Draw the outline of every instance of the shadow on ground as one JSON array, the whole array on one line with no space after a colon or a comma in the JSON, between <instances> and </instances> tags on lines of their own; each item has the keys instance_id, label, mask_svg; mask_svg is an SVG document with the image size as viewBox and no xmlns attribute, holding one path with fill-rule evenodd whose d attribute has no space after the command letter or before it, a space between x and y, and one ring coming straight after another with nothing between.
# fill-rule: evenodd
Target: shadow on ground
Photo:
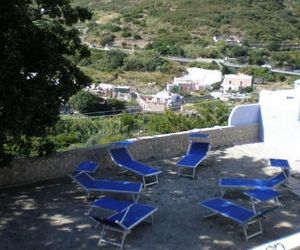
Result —
<instances>
[{"instance_id":1,"label":"shadow on ground","mask_svg":"<svg viewBox=\"0 0 300 250\"><path fill-rule=\"evenodd\" d=\"M276 210L263 221L264 236L251 239L247 242L243 239L242 228L228 219L218 216L203 220L201 218L210 212L198 205L199 201L212 197L220 196L218 181L220 177L247 177L264 178L269 176L278 170L268 166L267 158L258 158L247 154L237 146L229 148L211 151L206 166L199 166L196 180L184 177L177 178L176 159L169 159L151 162L154 166L159 166L163 172L159 177L160 183L150 187L143 191L139 202L153 205L158 207L154 225L144 224L139 225L127 238L125 244L125 249L156 249L160 250L189 249L246 249L289 234L300 228L300 207L299 198L295 196L283 185L279 189L281 194L280 202L284 205ZM1 201L0 206L1 211L0 234L1 249L98 249L97 244L99 236L99 229L95 229L93 222L84 214L88 210L90 202L86 198L85 193L67 177L45 182L1 191L0 196ZM102 167L95 176L98 178L108 178L118 180L138 180L135 176L128 174L118 174L118 167L108 168ZM244 206L250 208L250 200L240 190L227 193L226 198ZM103 245L100 249L116 249L115 247ZM131 198L124 196L115 197L125 199Z\"/></svg>"}]
</instances>

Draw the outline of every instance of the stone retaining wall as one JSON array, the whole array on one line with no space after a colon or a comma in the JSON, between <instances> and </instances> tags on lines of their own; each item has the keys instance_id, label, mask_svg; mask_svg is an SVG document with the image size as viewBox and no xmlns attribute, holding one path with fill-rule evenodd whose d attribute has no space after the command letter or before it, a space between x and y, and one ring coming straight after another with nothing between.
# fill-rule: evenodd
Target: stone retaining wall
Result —
<instances>
[{"instance_id":1,"label":"stone retaining wall","mask_svg":"<svg viewBox=\"0 0 300 250\"><path fill-rule=\"evenodd\" d=\"M0 188L4 188L32 183L62 177L72 172L73 168L82 161L92 160L100 162L101 166L106 167L111 167L114 165L110 158L107 149L110 145L98 145L96 146L73 150L60 153L56 153L48 157L34 158L15 160L10 167L5 167L0 169ZM191 131L187 131L178 133L136 138L133 146L130 146L130 151L136 160L148 161L178 157L182 155L186 152L189 142L187 136ZM223 147L259 141L259 124L235 127L217 127L205 129L191 130L194 132L200 131L211 135L212 143L212 150L219 147Z\"/></svg>"}]
</instances>

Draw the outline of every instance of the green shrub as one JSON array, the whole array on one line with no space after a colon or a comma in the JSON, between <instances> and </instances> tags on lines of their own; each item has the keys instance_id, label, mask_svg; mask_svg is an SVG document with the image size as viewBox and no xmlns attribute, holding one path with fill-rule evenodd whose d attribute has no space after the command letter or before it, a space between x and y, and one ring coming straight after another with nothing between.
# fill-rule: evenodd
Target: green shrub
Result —
<instances>
[{"instance_id":1,"label":"green shrub","mask_svg":"<svg viewBox=\"0 0 300 250\"><path fill-rule=\"evenodd\" d=\"M87 113L103 111L107 110L107 106L104 99L99 96L96 95L86 91L79 91L74 95L70 98L69 102L71 106L73 109L78 111L81 113Z\"/></svg>"},{"instance_id":2,"label":"green shrub","mask_svg":"<svg viewBox=\"0 0 300 250\"><path fill-rule=\"evenodd\" d=\"M116 25L117 24L108 23L102 26L102 28L106 30L108 30L112 32L117 32L121 31L121 30L120 26Z\"/></svg>"},{"instance_id":3,"label":"green shrub","mask_svg":"<svg viewBox=\"0 0 300 250\"><path fill-rule=\"evenodd\" d=\"M114 41L115 40L115 36L112 34L105 34L101 37L100 42L101 46L103 46L103 47L107 45L111 45Z\"/></svg>"},{"instance_id":4,"label":"green shrub","mask_svg":"<svg viewBox=\"0 0 300 250\"><path fill-rule=\"evenodd\" d=\"M126 30L122 32L121 35L123 37L131 37L132 33L129 31Z\"/></svg>"}]
</instances>

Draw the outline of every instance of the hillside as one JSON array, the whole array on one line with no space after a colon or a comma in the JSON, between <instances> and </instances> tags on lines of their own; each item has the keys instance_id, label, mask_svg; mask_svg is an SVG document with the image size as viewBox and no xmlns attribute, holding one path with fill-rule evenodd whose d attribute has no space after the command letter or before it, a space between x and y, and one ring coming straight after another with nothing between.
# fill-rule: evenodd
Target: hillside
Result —
<instances>
[{"instance_id":1,"label":"hillside","mask_svg":"<svg viewBox=\"0 0 300 250\"><path fill-rule=\"evenodd\" d=\"M151 42L174 46L174 49L181 48L185 51L197 47L205 47L213 43L213 36L218 35L241 37L246 43L263 43L282 42L295 43L299 42L300 26L300 1L290 0L175 0L171 1L161 0L115 0L111 1L107 0L74 0L74 4L87 7L94 12L93 20L87 24L87 28L84 38L91 43L99 44L104 35L110 34L115 36L115 43L124 47L130 47L134 45L142 47Z\"/></svg>"}]
</instances>

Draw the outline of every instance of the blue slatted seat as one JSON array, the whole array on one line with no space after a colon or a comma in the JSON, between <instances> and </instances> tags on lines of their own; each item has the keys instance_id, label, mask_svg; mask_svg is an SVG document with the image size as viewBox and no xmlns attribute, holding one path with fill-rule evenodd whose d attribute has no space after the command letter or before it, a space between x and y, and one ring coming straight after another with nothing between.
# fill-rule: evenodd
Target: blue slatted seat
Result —
<instances>
[{"instance_id":1,"label":"blue slatted seat","mask_svg":"<svg viewBox=\"0 0 300 250\"><path fill-rule=\"evenodd\" d=\"M242 226L246 240L258 235L263 234L263 231L261 221L261 217L267 213L274 210L274 208L265 210L265 211L258 213L252 211L227 200L219 198L213 198L200 202L199 204L204 207L212 211L213 213L205 217L206 218L218 214L230 219L236 222ZM254 224L252 223L257 223L258 227L258 230L255 230L252 234L248 234L249 225Z\"/></svg>"},{"instance_id":2,"label":"blue slatted seat","mask_svg":"<svg viewBox=\"0 0 300 250\"><path fill-rule=\"evenodd\" d=\"M71 178L86 191L88 195L89 195L94 192L111 192L120 193L131 194L134 200L137 201L139 197L139 195L142 189L142 183L132 182L120 181L116 181L100 179L95 180L95 179L91 177L88 173L82 172L81 173L74 175L70 175Z\"/></svg>"},{"instance_id":3,"label":"blue slatted seat","mask_svg":"<svg viewBox=\"0 0 300 250\"><path fill-rule=\"evenodd\" d=\"M88 215L93 221L97 222L98 225L102 224L102 228L98 244L106 243L119 246L122 250L126 236L130 233L132 229L143 221L148 222L147 219L150 218L150 222L153 223L153 215L157 210L157 208L152 206L146 205L144 204L132 203L125 201L114 200L114 199L104 197L104 198L95 201L92 205ZM113 241L109 238L105 238L106 232L111 231L118 232L122 234L122 238L120 243ZM98 208L102 208L111 210L116 211L112 214L107 217L103 218L102 217L93 215Z\"/></svg>"},{"instance_id":4,"label":"blue slatted seat","mask_svg":"<svg viewBox=\"0 0 300 250\"><path fill-rule=\"evenodd\" d=\"M210 140L210 139L209 135L198 133L193 133L191 134L190 135L190 143L187 152L176 164L178 168L178 176L188 176L193 178L194 179L195 178L196 170L197 166L201 164L206 158L211 146L211 142L207 142L193 141L196 139L206 139ZM191 174L187 173L183 173L184 168L185 169L191 169L192 173Z\"/></svg>"},{"instance_id":5,"label":"blue slatted seat","mask_svg":"<svg viewBox=\"0 0 300 250\"><path fill-rule=\"evenodd\" d=\"M118 148L113 148L109 149L109 152L113 161L120 167L121 167L138 175L142 177L144 186L146 187L147 186L158 183L158 176L161 172L161 171L157 169L143 163L134 160L130 153L126 147L116 147ZM152 176L155 180L149 181Z\"/></svg>"},{"instance_id":6,"label":"blue slatted seat","mask_svg":"<svg viewBox=\"0 0 300 250\"><path fill-rule=\"evenodd\" d=\"M268 188L272 189L286 181L287 177L286 173L284 171L279 173L268 179L259 179L239 178L220 178L219 183L219 187L221 187L221 192L223 197L226 188L244 188L248 189L259 188Z\"/></svg>"}]
</instances>

